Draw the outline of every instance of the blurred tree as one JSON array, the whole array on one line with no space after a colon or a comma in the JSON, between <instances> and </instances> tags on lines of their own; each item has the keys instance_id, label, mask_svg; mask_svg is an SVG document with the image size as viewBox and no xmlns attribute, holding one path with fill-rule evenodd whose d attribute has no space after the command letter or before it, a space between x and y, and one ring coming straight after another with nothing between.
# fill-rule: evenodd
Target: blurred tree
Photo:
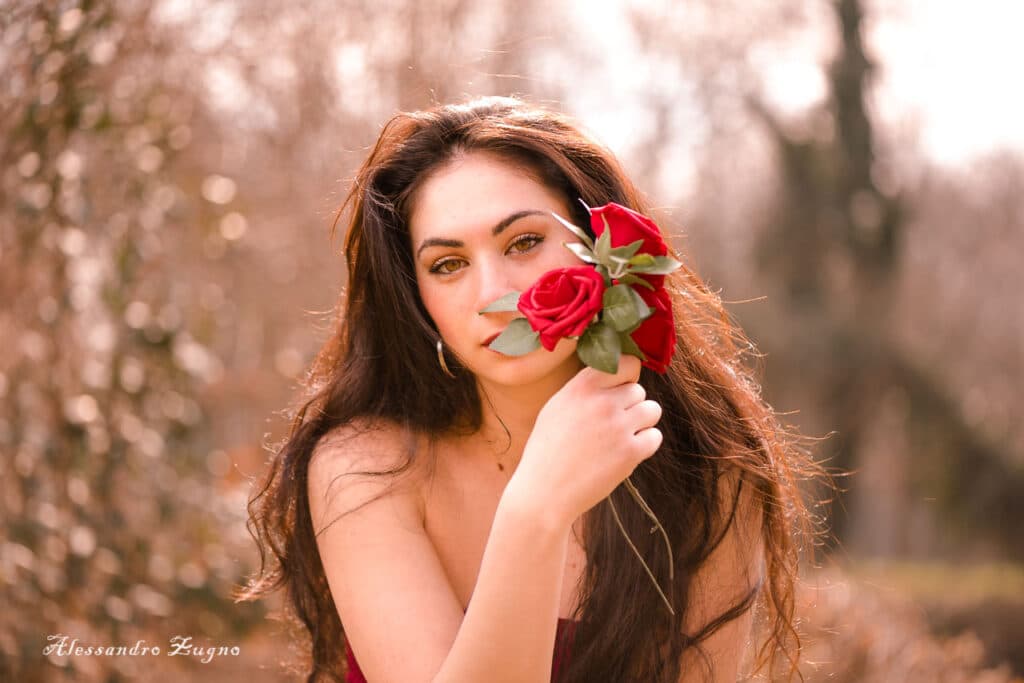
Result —
<instances>
[{"instance_id":1,"label":"blurred tree","mask_svg":"<svg viewBox=\"0 0 1024 683\"><path fill-rule=\"evenodd\" d=\"M826 116L833 134L823 140L797 138L754 96L750 106L764 121L777 148L782 182L780 202L760 238L759 266L779 293L773 310L790 322L776 327L769 377L771 382L786 382L790 375L816 386L823 423L837 430L831 465L861 477L856 497L840 498L831 515L837 536L870 553L902 552L923 544L908 537L920 529L893 526L928 513L922 497L934 500L944 521L963 546L983 541L999 543L1019 559L1024 558L1024 534L1014 519L1024 518L1024 474L987 436L970 426L939 375L906 354L892 333L901 311L893 306L904 241L906 197L890 194L879 187L882 174L866 104L873 66L862 41L863 8L860 0L837 0L832 3L839 30L839 49L828 70ZM947 538L931 538L933 553ZM888 429L882 441L871 437L878 429Z\"/></svg>"},{"instance_id":2,"label":"blurred tree","mask_svg":"<svg viewBox=\"0 0 1024 683\"><path fill-rule=\"evenodd\" d=\"M1021 243L1004 233L1023 224L1005 197L983 217L969 208L993 192L976 186L967 191L963 178L945 180L942 200L932 184L901 183L895 161L910 151L879 142L879 132L868 111L875 66L863 41L865 3L860 0L787 0L780 2L651 3L630 15L649 60L662 65L651 85L682 83L680 88L653 88L649 103L656 123L639 146L650 185L659 172L678 183L679 172L664 161L684 157L697 169L695 188L686 195L689 245L706 276L767 300L734 311L765 354L765 389L774 406L800 409L797 421L806 433L835 433L818 448L830 466L856 473L838 482L851 490L834 504L829 515L839 542L859 552L887 554L958 555L969 548L985 556L1024 558L1024 533L1015 521L1024 515L1024 456L1019 430L981 428L1001 402L1023 398L997 381L979 382L990 369L1012 374L1021 313L1003 286L980 297L964 283L987 275L978 261L959 258L957 228L944 226L953 212L969 212L988 227L971 246ZM1001 303L999 360L963 334L958 344L930 342L920 325L936 317L944 321L931 332L945 336L957 317L970 321L989 297ZM944 281L961 282L955 309L923 286L935 269L920 265L915 252L942 256ZM815 57L828 61L819 81L806 72ZM992 187L1005 186L1015 174L989 173ZM799 106L785 100L796 92L804 99ZM920 155L912 163L927 167ZM803 72L791 67L802 60Z\"/></svg>"},{"instance_id":3,"label":"blurred tree","mask_svg":"<svg viewBox=\"0 0 1024 683\"><path fill-rule=\"evenodd\" d=\"M260 614L260 606L235 607L225 595L243 571L237 560L244 545L244 497L219 490L216 478L225 471L224 455L210 448L208 425L195 396L222 373L221 366L187 316L191 291L176 266L174 245L196 234L183 207L184 189L171 180L168 167L188 144L189 98L159 76L168 49L149 28L150 4L33 2L11 5L2 12L0 147L0 257L0 348L0 450L0 510L5 522L0 540L4 610L0 611L0 679L24 681L66 679L123 680L155 665L135 657L70 657L44 653L50 635L65 634L85 645L132 645L138 638L165 649L172 634L194 634L196 643L233 643ZM215 200L230 191L224 180L213 180L207 189Z\"/></svg>"}]
</instances>

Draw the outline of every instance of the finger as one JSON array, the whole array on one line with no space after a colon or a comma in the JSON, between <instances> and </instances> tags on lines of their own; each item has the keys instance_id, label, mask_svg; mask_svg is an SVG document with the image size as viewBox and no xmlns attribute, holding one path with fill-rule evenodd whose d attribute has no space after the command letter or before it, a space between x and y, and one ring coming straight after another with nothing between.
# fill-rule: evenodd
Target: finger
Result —
<instances>
[{"instance_id":1,"label":"finger","mask_svg":"<svg viewBox=\"0 0 1024 683\"><path fill-rule=\"evenodd\" d=\"M642 400L627 410L631 420L635 420L638 427L637 433L643 429L652 427L658 423L662 416L662 407L658 402L651 400Z\"/></svg>"},{"instance_id":2,"label":"finger","mask_svg":"<svg viewBox=\"0 0 1024 683\"><path fill-rule=\"evenodd\" d=\"M615 375L623 377L623 382L638 382L642 364L638 357L628 354L622 354L620 357L618 371Z\"/></svg>"},{"instance_id":3,"label":"finger","mask_svg":"<svg viewBox=\"0 0 1024 683\"><path fill-rule=\"evenodd\" d=\"M613 399L618 407L619 405L622 409L627 410L635 406L646 399L646 390L639 382L630 382L611 388Z\"/></svg>"},{"instance_id":4,"label":"finger","mask_svg":"<svg viewBox=\"0 0 1024 683\"><path fill-rule=\"evenodd\" d=\"M641 367L641 361L637 357L627 354L621 354L616 372L612 374L601 371L595 370L594 375L595 380L602 386L615 386L631 382L637 382L639 378Z\"/></svg>"},{"instance_id":5,"label":"finger","mask_svg":"<svg viewBox=\"0 0 1024 683\"><path fill-rule=\"evenodd\" d=\"M636 449L638 459L645 459L651 457L656 452L663 442L663 434L657 427L650 427L640 431L634 436L633 443Z\"/></svg>"}]
</instances>

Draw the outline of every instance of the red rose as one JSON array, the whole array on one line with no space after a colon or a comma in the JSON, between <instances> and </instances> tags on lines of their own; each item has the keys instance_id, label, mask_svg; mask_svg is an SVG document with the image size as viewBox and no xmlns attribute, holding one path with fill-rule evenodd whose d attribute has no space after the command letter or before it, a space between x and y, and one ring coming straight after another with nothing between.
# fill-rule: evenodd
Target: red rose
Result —
<instances>
[{"instance_id":1,"label":"red rose","mask_svg":"<svg viewBox=\"0 0 1024 683\"><path fill-rule=\"evenodd\" d=\"M611 247L625 246L638 239L645 240L639 251L656 256L665 256L669 250L662 236L659 228L651 219L628 208L615 203L609 203L603 206L590 209L592 230L599 238L605 229L604 218L608 220L608 225L611 230Z\"/></svg>"},{"instance_id":2,"label":"red rose","mask_svg":"<svg viewBox=\"0 0 1024 683\"><path fill-rule=\"evenodd\" d=\"M653 291L641 286L634 288L649 307L654 311L630 336L647 358L642 365L659 373L665 373L676 348L676 333L670 295L663 287Z\"/></svg>"},{"instance_id":3,"label":"red rose","mask_svg":"<svg viewBox=\"0 0 1024 683\"><path fill-rule=\"evenodd\" d=\"M644 240L638 253L646 253L655 256L665 256L668 252L668 246L663 238L659 227L649 218L617 203L609 203L603 206L590 209L592 229L596 237L600 237L605 229L605 219L607 220L612 248L625 246L639 239ZM665 275L638 274L657 288L663 285Z\"/></svg>"},{"instance_id":4,"label":"red rose","mask_svg":"<svg viewBox=\"0 0 1024 683\"><path fill-rule=\"evenodd\" d=\"M593 266L578 266L549 270L519 297L518 308L526 317L532 329L539 333L539 339L544 348L551 352L560 338L579 336L602 308L605 285L602 277Z\"/></svg>"}]
</instances>

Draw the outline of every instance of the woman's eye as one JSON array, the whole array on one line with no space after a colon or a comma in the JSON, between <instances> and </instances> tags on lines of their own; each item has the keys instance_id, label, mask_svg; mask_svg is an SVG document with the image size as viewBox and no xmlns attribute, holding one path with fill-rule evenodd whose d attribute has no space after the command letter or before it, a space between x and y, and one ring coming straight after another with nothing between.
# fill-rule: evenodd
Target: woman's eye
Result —
<instances>
[{"instance_id":1,"label":"woman's eye","mask_svg":"<svg viewBox=\"0 0 1024 683\"><path fill-rule=\"evenodd\" d=\"M520 253L524 253L530 250L538 244L543 241L543 237L536 235L524 235L518 239L510 246L510 250Z\"/></svg>"},{"instance_id":2,"label":"woman's eye","mask_svg":"<svg viewBox=\"0 0 1024 683\"><path fill-rule=\"evenodd\" d=\"M520 254L529 252L538 244L544 240L543 236L534 234L526 234L521 236L517 239L508 247L508 251ZM463 259L459 258L446 258L436 262L429 267L429 272L435 274L450 275L455 273L462 268Z\"/></svg>"},{"instance_id":3,"label":"woman's eye","mask_svg":"<svg viewBox=\"0 0 1024 683\"><path fill-rule=\"evenodd\" d=\"M434 264L429 270L429 272L434 273L451 274L457 271L458 267L452 268L448 267L453 265L457 266L459 261L458 259L445 259Z\"/></svg>"}]
</instances>

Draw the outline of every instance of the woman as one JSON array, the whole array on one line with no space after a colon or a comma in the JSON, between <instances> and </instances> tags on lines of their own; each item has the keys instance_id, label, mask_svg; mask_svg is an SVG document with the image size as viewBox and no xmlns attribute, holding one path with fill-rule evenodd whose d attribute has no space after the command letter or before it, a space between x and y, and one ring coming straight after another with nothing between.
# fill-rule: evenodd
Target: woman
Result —
<instances>
[{"instance_id":1,"label":"woman","mask_svg":"<svg viewBox=\"0 0 1024 683\"><path fill-rule=\"evenodd\" d=\"M335 332L320 351L309 376L309 390L260 492L250 501L250 524L264 561L242 597L249 600L286 586L290 606L311 636L311 680L428 681L733 681L747 663L755 609L766 630L756 663L792 676L799 644L793 625L793 586L797 563L797 533L808 518L795 481L812 467L778 424L740 361L741 333L730 324L716 296L685 265L665 279L674 314L676 343L665 373L652 371L633 356L623 355L614 374L582 366L571 337L518 357L493 351L489 345L516 313L480 311L510 291L523 291L548 270L582 264L564 244L579 240L550 215L563 216L593 236L586 207L614 202L644 214L644 202L609 151L583 134L567 117L513 99L493 97L393 117L356 176L342 211L350 209L345 252L349 277ZM647 514L621 485L627 476L660 522L672 548L668 555Z\"/></svg>"}]
</instances>

